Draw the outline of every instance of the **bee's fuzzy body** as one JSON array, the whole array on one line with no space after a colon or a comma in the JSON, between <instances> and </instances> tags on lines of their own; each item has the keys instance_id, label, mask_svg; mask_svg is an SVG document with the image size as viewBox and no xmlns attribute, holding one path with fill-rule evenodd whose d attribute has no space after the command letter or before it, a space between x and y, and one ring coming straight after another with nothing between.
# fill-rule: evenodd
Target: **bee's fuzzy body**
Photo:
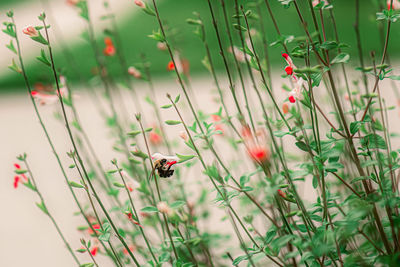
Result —
<instances>
[{"instance_id":1,"label":"bee's fuzzy body","mask_svg":"<svg viewBox=\"0 0 400 267\"><path fill-rule=\"evenodd\" d=\"M163 158L154 162L154 167L158 172L159 176L162 178L168 178L172 176L175 170L171 169L172 165L168 163L167 159Z\"/></svg>"}]
</instances>

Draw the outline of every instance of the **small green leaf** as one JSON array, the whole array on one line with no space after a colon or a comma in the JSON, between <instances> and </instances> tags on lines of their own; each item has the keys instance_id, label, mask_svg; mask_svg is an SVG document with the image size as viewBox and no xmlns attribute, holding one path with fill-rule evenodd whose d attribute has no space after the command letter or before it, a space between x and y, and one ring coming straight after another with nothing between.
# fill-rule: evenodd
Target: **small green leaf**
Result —
<instances>
[{"instance_id":1,"label":"small green leaf","mask_svg":"<svg viewBox=\"0 0 400 267\"><path fill-rule=\"evenodd\" d=\"M48 45L48 43L46 39L44 38L40 32L37 33L40 35L32 37L31 38L31 39L44 45Z\"/></svg>"},{"instance_id":2,"label":"small green leaf","mask_svg":"<svg viewBox=\"0 0 400 267\"><path fill-rule=\"evenodd\" d=\"M46 65L50 67L51 65L50 61L47 59L44 49L41 49L41 55L40 57L36 57L36 59L40 61Z\"/></svg>"},{"instance_id":3,"label":"small green leaf","mask_svg":"<svg viewBox=\"0 0 400 267\"><path fill-rule=\"evenodd\" d=\"M173 106L171 105L173 104L169 104L161 106L162 109L167 109Z\"/></svg>"},{"instance_id":4,"label":"small green leaf","mask_svg":"<svg viewBox=\"0 0 400 267\"><path fill-rule=\"evenodd\" d=\"M14 46L13 41L14 40L10 40L10 44L6 45L6 47L14 53L17 54L17 51Z\"/></svg>"},{"instance_id":5,"label":"small green leaf","mask_svg":"<svg viewBox=\"0 0 400 267\"><path fill-rule=\"evenodd\" d=\"M15 63L14 59L12 59L12 64L8 66L8 68L20 74L21 72L22 74L22 69Z\"/></svg>"},{"instance_id":6,"label":"small green leaf","mask_svg":"<svg viewBox=\"0 0 400 267\"><path fill-rule=\"evenodd\" d=\"M178 103L178 102L180 98L180 94L178 94L175 99L174 102L175 104Z\"/></svg>"},{"instance_id":7,"label":"small green leaf","mask_svg":"<svg viewBox=\"0 0 400 267\"><path fill-rule=\"evenodd\" d=\"M310 151L309 150L308 146L302 141L299 141L294 144L300 149L306 152Z\"/></svg>"},{"instance_id":8,"label":"small green leaf","mask_svg":"<svg viewBox=\"0 0 400 267\"><path fill-rule=\"evenodd\" d=\"M44 203L42 202L38 203L36 203L37 207L38 207L47 215L49 215L48 211Z\"/></svg>"},{"instance_id":9,"label":"small green leaf","mask_svg":"<svg viewBox=\"0 0 400 267\"><path fill-rule=\"evenodd\" d=\"M158 208L153 206L149 206L142 208L141 211L144 212L151 213L158 212Z\"/></svg>"},{"instance_id":10,"label":"small green leaf","mask_svg":"<svg viewBox=\"0 0 400 267\"><path fill-rule=\"evenodd\" d=\"M133 138L134 138L138 135L141 134L141 131L134 131L127 133L127 135Z\"/></svg>"},{"instance_id":11,"label":"small green leaf","mask_svg":"<svg viewBox=\"0 0 400 267\"><path fill-rule=\"evenodd\" d=\"M139 157L143 159L149 158L147 157L149 156L145 153L139 150L135 151L131 151L131 152L134 156Z\"/></svg>"},{"instance_id":12,"label":"small green leaf","mask_svg":"<svg viewBox=\"0 0 400 267\"><path fill-rule=\"evenodd\" d=\"M337 55L331 62L332 64L341 63L347 63L349 61L350 57L350 55L346 53L341 53Z\"/></svg>"},{"instance_id":13,"label":"small green leaf","mask_svg":"<svg viewBox=\"0 0 400 267\"><path fill-rule=\"evenodd\" d=\"M350 125L350 131L353 136L356 132L357 133L361 126L361 122L357 121L353 122L351 122Z\"/></svg>"},{"instance_id":14,"label":"small green leaf","mask_svg":"<svg viewBox=\"0 0 400 267\"><path fill-rule=\"evenodd\" d=\"M192 159L196 156L192 155L183 155L176 153L176 155L179 159L179 163L182 163Z\"/></svg>"},{"instance_id":15,"label":"small green leaf","mask_svg":"<svg viewBox=\"0 0 400 267\"><path fill-rule=\"evenodd\" d=\"M174 209L178 209L184 206L186 203L185 201L176 201L174 202L169 206Z\"/></svg>"},{"instance_id":16,"label":"small green leaf","mask_svg":"<svg viewBox=\"0 0 400 267\"><path fill-rule=\"evenodd\" d=\"M124 188L125 186L123 184L116 182L114 182L113 185L120 188Z\"/></svg>"},{"instance_id":17,"label":"small green leaf","mask_svg":"<svg viewBox=\"0 0 400 267\"><path fill-rule=\"evenodd\" d=\"M168 120L164 122L168 125L177 125L181 123L181 121L172 120Z\"/></svg>"},{"instance_id":18,"label":"small green leaf","mask_svg":"<svg viewBox=\"0 0 400 267\"><path fill-rule=\"evenodd\" d=\"M71 187L78 188L84 188L84 186L78 183L73 181L70 181L68 182Z\"/></svg>"}]
</instances>

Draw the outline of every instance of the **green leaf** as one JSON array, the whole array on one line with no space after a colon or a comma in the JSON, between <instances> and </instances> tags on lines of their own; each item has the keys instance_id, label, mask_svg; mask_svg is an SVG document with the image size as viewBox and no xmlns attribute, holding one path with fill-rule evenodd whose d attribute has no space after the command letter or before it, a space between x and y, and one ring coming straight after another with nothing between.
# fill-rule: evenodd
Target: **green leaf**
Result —
<instances>
[{"instance_id":1,"label":"green leaf","mask_svg":"<svg viewBox=\"0 0 400 267\"><path fill-rule=\"evenodd\" d=\"M247 255L244 255L240 256L234 259L232 263L233 266L237 266L238 264L244 260L247 260L248 258L248 256Z\"/></svg>"},{"instance_id":2,"label":"green leaf","mask_svg":"<svg viewBox=\"0 0 400 267\"><path fill-rule=\"evenodd\" d=\"M94 263L83 263L85 264L81 264L80 267L93 267L94 265Z\"/></svg>"},{"instance_id":3,"label":"green leaf","mask_svg":"<svg viewBox=\"0 0 400 267\"><path fill-rule=\"evenodd\" d=\"M190 19L186 19L186 22L191 25L202 25L202 21L200 20L192 19L188 18Z\"/></svg>"},{"instance_id":4,"label":"green leaf","mask_svg":"<svg viewBox=\"0 0 400 267\"><path fill-rule=\"evenodd\" d=\"M158 212L158 208L153 206L148 206L141 209L142 212L151 213Z\"/></svg>"},{"instance_id":5,"label":"green leaf","mask_svg":"<svg viewBox=\"0 0 400 267\"><path fill-rule=\"evenodd\" d=\"M46 65L50 67L51 65L50 61L47 59L44 49L41 49L41 55L40 57L36 57L36 59L37 59Z\"/></svg>"},{"instance_id":6,"label":"green leaf","mask_svg":"<svg viewBox=\"0 0 400 267\"><path fill-rule=\"evenodd\" d=\"M174 209L178 209L184 206L186 203L185 201L176 201L174 202L169 206Z\"/></svg>"},{"instance_id":7,"label":"green leaf","mask_svg":"<svg viewBox=\"0 0 400 267\"><path fill-rule=\"evenodd\" d=\"M40 35L32 37L31 38L31 39L44 45L48 45L48 43L46 39L44 38L40 32L37 33Z\"/></svg>"},{"instance_id":8,"label":"green leaf","mask_svg":"<svg viewBox=\"0 0 400 267\"><path fill-rule=\"evenodd\" d=\"M145 8L142 9L145 13L152 16L156 16L155 12L152 10L154 9L152 9L147 5L146 4Z\"/></svg>"},{"instance_id":9,"label":"green leaf","mask_svg":"<svg viewBox=\"0 0 400 267\"><path fill-rule=\"evenodd\" d=\"M78 188L84 188L84 186L78 183L73 181L70 181L68 182L71 187Z\"/></svg>"},{"instance_id":10,"label":"green leaf","mask_svg":"<svg viewBox=\"0 0 400 267\"><path fill-rule=\"evenodd\" d=\"M116 182L114 182L113 185L120 188L124 188L125 186L123 184Z\"/></svg>"},{"instance_id":11,"label":"green leaf","mask_svg":"<svg viewBox=\"0 0 400 267\"><path fill-rule=\"evenodd\" d=\"M14 53L17 54L17 51L14 46L13 41L14 40L10 40L10 44L6 45L6 47Z\"/></svg>"},{"instance_id":12,"label":"green leaf","mask_svg":"<svg viewBox=\"0 0 400 267\"><path fill-rule=\"evenodd\" d=\"M363 147L367 147L371 149L376 148L381 149L385 149L387 148L385 140L380 136L376 134L368 134L361 139L361 144Z\"/></svg>"},{"instance_id":13,"label":"green leaf","mask_svg":"<svg viewBox=\"0 0 400 267\"><path fill-rule=\"evenodd\" d=\"M357 133L361 126L361 122L357 121L353 122L351 122L350 125L350 131L353 136L356 132Z\"/></svg>"},{"instance_id":14,"label":"green leaf","mask_svg":"<svg viewBox=\"0 0 400 267\"><path fill-rule=\"evenodd\" d=\"M8 68L20 74L21 72L22 74L22 69L15 63L14 59L12 59L12 64L8 66Z\"/></svg>"},{"instance_id":15,"label":"green leaf","mask_svg":"<svg viewBox=\"0 0 400 267\"><path fill-rule=\"evenodd\" d=\"M38 203L36 203L37 207L38 207L47 215L49 215L48 211L44 203L42 202Z\"/></svg>"},{"instance_id":16,"label":"green leaf","mask_svg":"<svg viewBox=\"0 0 400 267\"><path fill-rule=\"evenodd\" d=\"M180 98L180 94L178 94L175 99L174 102L175 104L178 103L178 102Z\"/></svg>"},{"instance_id":17,"label":"green leaf","mask_svg":"<svg viewBox=\"0 0 400 267\"><path fill-rule=\"evenodd\" d=\"M347 63L349 61L350 57L350 55L346 53L341 53L337 55L331 62L332 64L341 63Z\"/></svg>"},{"instance_id":18,"label":"green leaf","mask_svg":"<svg viewBox=\"0 0 400 267\"><path fill-rule=\"evenodd\" d=\"M20 169L16 169L14 172L17 174L23 174L27 173L27 170Z\"/></svg>"},{"instance_id":19,"label":"green leaf","mask_svg":"<svg viewBox=\"0 0 400 267\"><path fill-rule=\"evenodd\" d=\"M138 135L141 134L141 131L134 131L127 133L127 135L133 138L134 138Z\"/></svg>"},{"instance_id":20,"label":"green leaf","mask_svg":"<svg viewBox=\"0 0 400 267\"><path fill-rule=\"evenodd\" d=\"M161 106L162 109L167 109L173 106L171 105L173 104L169 104Z\"/></svg>"},{"instance_id":21,"label":"green leaf","mask_svg":"<svg viewBox=\"0 0 400 267\"><path fill-rule=\"evenodd\" d=\"M176 153L176 155L179 159L179 163L182 163L192 159L196 156L192 155L183 155Z\"/></svg>"},{"instance_id":22,"label":"green leaf","mask_svg":"<svg viewBox=\"0 0 400 267\"><path fill-rule=\"evenodd\" d=\"M147 157L149 156L145 153L139 150L135 151L131 151L131 152L134 156L139 157L143 159L149 158Z\"/></svg>"},{"instance_id":23,"label":"green leaf","mask_svg":"<svg viewBox=\"0 0 400 267\"><path fill-rule=\"evenodd\" d=\"M294 144L300 149L306 152L310 151L309 150L308 146L302 141L299 141Z\"/></svg>"},{"instance_id":24,"label":"green leaf","mask_svg":"<svg viewBox=\"0 0 400 267\"><path fill-rule=\"evenodd\" d=\"M77 1L79 2L75 5L79 10L79 15L84 19L87 21L89 21L89 15L88 8L86 0L80 0L82 1Z\"/></svg>"},{"instance_id":25,"label":"green leaf","mask_svg":"<svg viewBox=\"0 0 400 267\"><path fill-rule=\"evenodd\" d=\"M164 122L168 125L177 125L181 123L181 121L172 120L168 120Z\"/></svg>"}]
</instances>

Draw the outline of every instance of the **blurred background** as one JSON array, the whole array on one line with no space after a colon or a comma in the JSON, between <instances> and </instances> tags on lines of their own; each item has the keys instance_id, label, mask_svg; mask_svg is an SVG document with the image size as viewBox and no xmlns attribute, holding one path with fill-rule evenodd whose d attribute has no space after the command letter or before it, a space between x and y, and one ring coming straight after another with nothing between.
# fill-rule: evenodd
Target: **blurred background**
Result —
<instances>
[{"instance_id":1,"label":"blurred background","mask_svg":"<svg viewBox=\"0 0 400 267\"><path fill-rule=\"evenodd\" d=\"M0 223L0 266L57 266L62 267L73 266L73 262L48 219L35 205L36 196L24 188L13 190L13 164L17 155L26 152L50 210L57 219L74 249L79 248L80 233L75 228L82 222L80 218L70 216L76 210L57 165L36 118L21 77L7 68L15 56L5 46L11 40L6 34L0 34L0 168L1 172L0 187L0 209L2 213ZM51 28L50 35L55 51L55 60L60 69L77 89L77 108L88 133L95 145L95 149L106 168L111 168L109 162L116 154L112 150L112 142L103 120L87 97L80 81L82 77L96 86L96 81L93 77L95 62L92 50L82 34L86 30L85 23L78 15L76 9L65 0L0 0L0 21L7 21L6 12L13 9L29 78L35 86L52 86L52 76L46 67L35 59L40 53L40 46L22 34L22 28L29 25L40 25L37 17L42 11L46 12ZM159 29L154 18L147 15L130 0L110 0L108 9L100 0L89 0L90 15L94 23L99 48L104 49L104 39L111 27L110 10L115 15L127 64L134 65L141 62L140 54L144 53L150 63L161 105L167 104L165 93L177 94L180 90L175 81L175 74L167 71L167 65L170 59L166 52L157 49L157 42L147 36ZM207 39L218 71L222 71L223 63L218 55L217 42L211 23L206 0L158 0L160 13L168 27L169 35L174 46L189 63L193 89L203 110L208 113L216 112L219 106L213 100L216 96L212 81L202 63L205 53L200 40L193 33L194 27L186 23L186 19L196 17L191 13L198 12L205 21ZM382 41L375 14L384 7L386 1L362 0L361 5L360 31L365 57L372 50L381 55ZM358 67L356 38L354 28L355 0L337 0L332 1L341 42L348 45L343 49L354 58L348 66ZM70 165L65 152L71 150L63 125L54 116L55 106L45 106L40 109L65 166ZM270 2L279 24L282 34L299 38L304 35L294 8L286 9L276 0ZM275 87L279 88L284 81L281 77L285 64L281 57L281 45L271 45L269 52ZM396 69L400 50L400 23L395 23L392 28L389 53ZM269 44L273 44L278 37L264 7L261 12ZM119 64L115 58L107 58L108 72L119 83L122 74ZM142 103L147 95L147 87L139 82L136 86ZM156 122L150 105L144 105L144 110L148 112L148 124ZM211 225L215 232L226 230L225 222ZM173 112L164 111L163 119L177 119ZM385 95L391 100L390 104L395 105L395 98L390 90L386 90ZM397 111L393 111L390 120L394 126L398 118ZM71 54L78 68L63 68L70 64ZM179 130L169 127L169 135L177 137ZM126 101L130 114L134 113L133 103ZM222 23L221 10L217 8L217 15ZM189 182L194 191L199 183ZM75 172L69 171L70 177L77 178ZM332 28L328 27L328 35L332 37ZM306 1L298 1L303 9ZM307 22L312 19L306 16Z\"/></svg>"}]
</instances>

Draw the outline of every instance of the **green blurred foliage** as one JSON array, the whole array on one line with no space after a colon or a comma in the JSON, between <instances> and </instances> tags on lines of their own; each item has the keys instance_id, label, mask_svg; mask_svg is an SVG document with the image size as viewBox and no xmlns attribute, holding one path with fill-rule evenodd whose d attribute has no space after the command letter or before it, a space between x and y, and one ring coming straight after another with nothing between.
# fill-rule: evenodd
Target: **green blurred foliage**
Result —
<instances>
[{"instance_id":1,"label":"green blurred foliage","mask_svg":"<svg viewBox=\"0 0 400 267\"><path fill-rule=\"evenodd\" d=\"M186 18L194 18L193 11L198 12L205 22L206 30L206 37L212 51L214 62L219 70L222 70L222 61L219 55L217 43L206 0L165 0L159 2L159 11L162 18L169 28L168 34L174 47L180 51L183 57L189 60L191 75L207 72L201 62L205 54L204 48L199 38L193 34L195 27L186 23ZM144 13L135 6L132 1L132 15L119 20L119 27L123 45L123 50L129 65L140 63L140 53L145 53L151 64L151 70L154 76L162 76L171 74L165 69L170 59L166 52L157 50L156 41L147 36L158 30L158 26L155 18ZM376 12L380 11L378 4L379 2L385 7L385 1L371 0L365 0L361 2L360 19L360 27L364 56L368 57L370 51L376 51L378 58L382 50L382 45L379 27L383 22L376 22ZM332 1L340 40L350 46L343 50L351 55L351 61L354 67L358 66L356 38L354 29L355 15L355 1L343 0ZM282 34L297 37L304 36L302 28L294 7L286 9L277 1L270 1ZM68 45L79 64L79 72L86 77L90 77L95 65L94 54L89 44L85 42L78 45L71 41ZM35 60L27 64L29 77L34 81L46 82L51 80L51 76L44 66ZM263 2L260 1L267 36L269 44L276 41L278 37ZM270 60L275 70L279 71L285 64L281 57L282 47L277 45L269 48ZM392 28L389 49L390 56L394 57L399 55L397 47L400 40L399 23L395 23ZM0 80L0 88L23 87L23 82L17 74L11 73ZM65 67L66 74L73 80L77 79L74 74L69 72L67 62L63 53L57 48L56 53L56 64L60 67ZM121 70L116 56L107 58L109 69L115 79L121 76ZM310 31L314 30L310 13L306 1L298 1L305 17L309 24ZM219 1L213 1L217 14L220 30L225 32L223 21L222 12ZM334 40L333 27L328 15L328 11L324 11L327 28L327 40ZM104 49L104 29L98 29L97 36L99 48ZM233 15L233 1L226 1L229 13ZM252 25L259 30L259 21L251 20ZM235 44L240 44L235 30L233 30ZM224 46L228 47L228 40L223 39ZM241 1L246 6L251 1ZM255 14L257 9L250 7ZM296 46L288 44L289 48ZM260 54L262 49L258 46ZM367 59L367 65L371 61ZM151 5L151 0L147 4Z\"/></svg>"}]
</instances>

